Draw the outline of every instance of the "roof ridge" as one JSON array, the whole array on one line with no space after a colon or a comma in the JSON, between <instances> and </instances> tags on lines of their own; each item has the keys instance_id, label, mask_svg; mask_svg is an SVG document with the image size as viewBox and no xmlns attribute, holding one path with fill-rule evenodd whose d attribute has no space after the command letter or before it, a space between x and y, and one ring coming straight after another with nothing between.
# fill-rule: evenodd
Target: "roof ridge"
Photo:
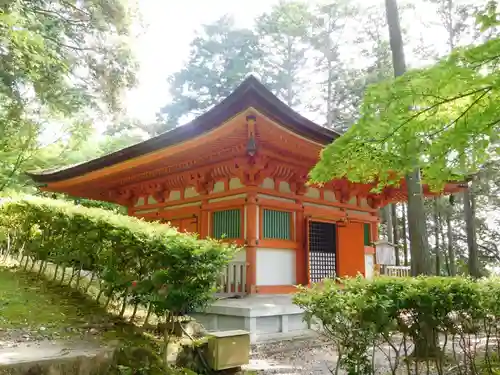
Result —
<instances>
[{"instance_id":1,"label":"roof ridge","mask_svg":"<svg viewBox=\"0 0 500 375\"><path fill-rule=\"evenodd\" d=\"M275 122L297 134L326 145L341 135L330 129L321 126L303 116L291 108L276 96L260 81L252 73L239 84L237 88L225 98L211 108L188 123L145 140L91 160L55 170L49 169L25 173L36 182L43 183L61 181L100 169L165 148L198 136L214 129L222 124L228 119L250 107L254 108Z\"/></svg>"}]
</instances>

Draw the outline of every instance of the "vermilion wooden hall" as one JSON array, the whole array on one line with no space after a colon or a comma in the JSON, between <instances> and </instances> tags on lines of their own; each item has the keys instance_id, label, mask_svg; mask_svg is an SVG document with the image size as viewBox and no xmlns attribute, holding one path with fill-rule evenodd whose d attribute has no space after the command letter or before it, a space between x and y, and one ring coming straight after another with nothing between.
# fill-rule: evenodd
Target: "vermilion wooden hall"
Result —
<instances>
[{"instance_id":1,"label":"vermilion wooden hall","mask_svg":"<svg viewBox=\"0 0 500 375\"><path fill-rule=\"evenodd\" d=\"M231 282L239 285L231 286L244 293L278 294L292 292L295 284L310 284L335 275L340 276L372 275L375 264L373 242L377 237L378 209L389 202L405 200L405 187L385 189L382 194L371 193L372 186L350 182L344 179L334 180L321 187L307 185L308 173L318 160L321 150L340 135L301 116L278 99L251 75L223 101L191 122L148 140L87 162L62 169L29 174L46 191L62 192L75 196L117 203L127 207L130 215L169 222L183 231L196 232L202 237L222 238L239 244L244 247L233 263ZM456 191L459 184L447 184L447 191Z\"/></svg>"}]
</instances>

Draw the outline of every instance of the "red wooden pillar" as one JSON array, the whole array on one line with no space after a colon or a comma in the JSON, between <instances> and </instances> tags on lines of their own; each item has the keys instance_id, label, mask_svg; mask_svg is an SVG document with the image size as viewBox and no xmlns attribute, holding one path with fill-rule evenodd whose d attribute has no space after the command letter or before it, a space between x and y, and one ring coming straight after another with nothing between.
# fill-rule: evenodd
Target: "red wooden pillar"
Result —
<instances>
[{"instance_id":1,"label":"red wooden pillar","mask_svg":"<svg viewBox=\"0 0 500 375\"><path fill-rule=\"evenodd\" d=\"M375 222L371 222L371 239L372 243L378 241L379 239L379 234L378 227L379 221ZM376 253L373 254L374 258L374 276L376 276L380 274L380 266L376 258ZM372 213L372 216L379 218L377 213Z\"/></svg>"},{"instance_id":2,"label":"red wooden pillar","mask_svg":"<svg viewBox=\"0 0 500 375\"><path fill-rule=\"evenodd\" d=\"M305 218L303 209L296 211L295 229L296 237L296 283L300 285L308 285L307 274L307 264L306 266L307 258L307 253L305 237ZM302 204L302 200L297 200L295 203Z\"/></svg>"},{"instance_id":3,"label":"red wooden pillar","mask_svg":"<svg viewBox=\"0 0 500 375\"><path fill-rule=\"evenodd\" d=\"M256 266L257 264L256 260L257 242L258 238L257 234L258 216L257 209L258 209L256 193L251 192L248 196L246 206L246 223L245 221L247 235L246 244L246 252L247 272L246 281L248 289L248 292L252 294L256 292L256 283L257 271Z\"/></svg>"},{"instance_id":4,"label":"red wooden pillar","mask_svg":"<svg viewBox=\"0 0 500 375\"><path fill-rule=\"evenodd\" d=\"M206 206L208 202L208 200L203 200L202 202L200 218L199 230L200 238L204 239L210 235L209 230L209 212Z\"/></svg>"}]
</instances>

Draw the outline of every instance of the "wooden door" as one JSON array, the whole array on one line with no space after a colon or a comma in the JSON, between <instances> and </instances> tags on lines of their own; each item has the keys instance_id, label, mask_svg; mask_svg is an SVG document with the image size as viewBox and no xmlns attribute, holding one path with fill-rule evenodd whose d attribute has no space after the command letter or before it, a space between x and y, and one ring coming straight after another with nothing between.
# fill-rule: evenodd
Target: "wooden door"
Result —
<instances>
[{"instance_id":1,"label":"wooden door","mask_svg":"<svg viewBox=\"0 0 500 375\"><path fill-rule=\"evenodd\" d=\"M172 219L174 220L168 220L165 222L170 223L170 226L173 227L178 228L176 229L180 230L181 224L181 220L177 219Z\"/></svg>"},{"instance_id":2,"label":"wooden door","mask_svg":"<svg viewBox=\"0 0 500 375\"><path fill-rule=\"evenodd\" d=\"M307 217L305 221L306 228L305 231L305 241L306 257L305 261L306 267L306 279L308 284L310 284L310 232L310 224L311 218Z\"/></svg>"},{"instance_id":3,"label":"wooden door","mask_svg":"<svg viewBox=\"0 0 500 375\"><path fill-rule=\"evenodd\" d=\"M197 217L192 217L190 218L186 218L181 220L180 231L183 232L194 233L198 233L198 222Z\"/></svg>"},{"instance_id":4,"label":"wooden door","mask_svg":"<svg viewBox=\"0 0 500 375\"><path fill-rule=\"evenodd\" d=\"M360 222L351 222L344 226L339 226L338 231L338 272L340 277L355 277L358 273L365 274L365 261L364 238L364 225Z\"/></svg>"},{"instance_id":5,"label":"wooden door","mask_svg":"<svg viewBox=\"0 0 500 375\"><path fill-rule=\"evenodd\" d=\"M197 217L191 217L187 218L167 220L168 223L169 221L171 226L176 228L180 232L198 233L198 222Z\"/></svg>"},{"instance_id":6,"label":"wooden door","mask_svg":"<svg viewBox=\"0 0 500 375\"><path fill-rule=\"evenodd\" d=\"M308 232L307 236L308 242L308 265L309 283L317 283L326 278L335 278L337 275L337 225L331 222L317 221L312 219L308 221Z\"/></svg>"}]
</instances>

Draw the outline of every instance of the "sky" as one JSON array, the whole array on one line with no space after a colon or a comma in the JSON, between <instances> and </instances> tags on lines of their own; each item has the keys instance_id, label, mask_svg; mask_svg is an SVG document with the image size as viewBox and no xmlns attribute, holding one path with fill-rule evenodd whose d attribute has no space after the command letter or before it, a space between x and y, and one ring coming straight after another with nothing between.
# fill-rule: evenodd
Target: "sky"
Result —
<instances>
[{"instance_id":1,"label":"sky","mask_svg":"<svg viewBox=\"0 0 500 375\"><path fill-rule=\"evenodd\" d=\"M225 0L184 0L180 1L166 0L137 0L143 21L141 25L137 25L138 36L134 41L132 46L140 65L138 76L139 85L126 94L126 102L129 116L147 123L155 120L156 114L160 108L169 102L167 77L181 68L189 54L189 45L197 30L201 29L203 24L211 23L225 14L230 14L234 17L236 25L240 27L251 27L256 16L271 9L280 0L253 0L249 1ZM361 2L364 6L378 3L383 4L383 0L351 0L355 2ZM311 5L318 4L327 0L304 0ZM427 13L422 11L423 5L419 4L420 15ZM428 33L428 37L432 38L432 33ZM415 30L415 25L412 32L423 30Z\"/></svg>"},{"instance_id":2,"label":"sky","mask_svg":"<svg viewBox=\"0 0 500 375\"><path fill-rule=\"evenodd\" d=\"M202 25L214 21L226 13L232 14L237 25L241 27L250 27L255 17L272 7L279 0L253 0L249 1L221 0L184 0L180 1L166 0L139 0L144 26L144 30L134 43L133 47L141 66L138 75L139 85L128 93L126 99L129 115L144 121L154 121L156 112L169 101L167 76L181 68L189 53L189 44Z\"/></svg>"}]
</instances>

